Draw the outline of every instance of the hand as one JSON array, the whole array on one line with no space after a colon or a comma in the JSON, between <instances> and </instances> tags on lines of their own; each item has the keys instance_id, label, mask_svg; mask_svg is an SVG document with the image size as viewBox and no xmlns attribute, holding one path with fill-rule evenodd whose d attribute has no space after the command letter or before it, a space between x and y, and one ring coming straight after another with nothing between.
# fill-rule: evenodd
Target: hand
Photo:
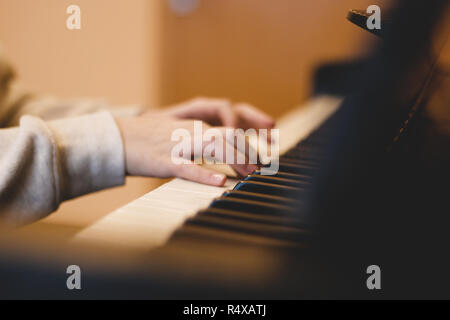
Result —
<instances>
[{"instance_id":1,"label":"hand","mask_svg":"<svg viewBox=\"0 0 450 320\"><path fill-rule=\"evenodd\" d=\"M192 164L175 164L172 160L172 149L178 143L171 140L172 133L177 129L187 129L193 138L194 134L194 120L180 120L166 114L154 114L150 117L142 116L143 117L117 118L116 120L122 135L125 149L126 165L126 170L128 175L159 177L165 178L174 176L201 183L217 186L223 186L226 180L226 176L204 168L198 165ZM257 166L249 164L231 165L240 175L244 176L256 170ZM191 159L193 151L189 154L182 154L185 159ZM207 124L203 123L203 131L211 127ZM230 147L230 145L223 141L224 146ZM202 149L206 148L208 144L203 144ZM236 154L240 152L239 150L233 150Z\"/></svg>"},{"instance_id":2,"label":"hand","mask_svg":"<svg viewBox=\"0 0 450 320\"><path fill-rule=\"evenodd\" d=\"M220 126L247 129L251 128L258 129L270 129L274 127L275 123L271 117L261 111L250 105L245 103L232 104L229 100L223 99L201 98L197 98L160 110L154 110L144 113L143 116L153 116L156 114L168 116L180 119L197 119L205 122L212 126Z\"/></svg>"}]
</instances>

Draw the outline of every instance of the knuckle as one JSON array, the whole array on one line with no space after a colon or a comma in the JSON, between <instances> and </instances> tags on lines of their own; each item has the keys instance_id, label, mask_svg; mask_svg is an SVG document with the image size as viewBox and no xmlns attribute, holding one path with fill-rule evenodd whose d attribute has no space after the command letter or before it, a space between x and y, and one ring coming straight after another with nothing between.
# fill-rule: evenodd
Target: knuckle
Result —
<instances>
[{"instance_id":1,"label":"knuckle","mask_svg":"<svg viewBox=\"0 0 450 320\"><path fill-rule=\"evenodd\" d=\"M225 98L209 98L208 101L210 104L214 106L219 108L222 107L229 107L231 106L231 102L229 99Z\"/></svg>"},{"instance_id":2,"label":"knuckle","mask_svg":"<svg viewBox=\"0 0 450 320\"><path fill-rule=\"evenodd\" d=\"M242 103L238 103L233 107L237 110L244 110L254 107L248 103L240 102Z\"/></svg>"},{"instance_id":3,"label":"knuckle","mask_svg":"<svg viewBox=\"0 0 450 320\"><path fill-rule=\"evenodd\" d=\"M220 99L219 102L221 103L223 107L228 109L232 109L232 105L230 100L228 99Z\"/></svg>"},{"instance_id":4,"label":"knuckle","mask_svg":"<svg viewBox=\"0 0 450 320\"><path fill-rule=\"evenodd\" d=\"M223 110L227 112L233 112L233 109L231 103L224 103L222 106L222 110Z\"/></svg>"}]
</instances>

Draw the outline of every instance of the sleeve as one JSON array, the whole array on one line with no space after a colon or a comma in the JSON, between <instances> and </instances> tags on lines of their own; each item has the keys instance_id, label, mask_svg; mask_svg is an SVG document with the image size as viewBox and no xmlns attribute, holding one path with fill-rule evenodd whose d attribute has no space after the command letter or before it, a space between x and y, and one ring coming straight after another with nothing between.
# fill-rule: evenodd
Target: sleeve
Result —
<instances>
[{"instance_id":1,"label":"sleeve","mask_svg":"<svg viewBox=\"0 0 450 320\"><path fill-rule=\"evenodd\" d=\"M60 120L45 122L41 119L33 116L25 116L21 117L19 126L0 130L0 216L6 224L19 225L29 223L42 218L57 209L62 201L102 189L123 184L125 175L125 161L123 144L119 129L111 113L104 111L92 114Z\"/></svg>"},{"instance_id":2,"label":"sleeve","mask_svg":"<svg viewBox=\"0 0 450 320\"><path fill-rule=\"evenodd\" d=\"M2 104L0 102L0 126L3 127L17 126L22 116L27 115L35 116L47 121L79 116L96 112L103 110L107 110L116 117L133 116L140 114L143 110L140 105L129 105L116 107L112 108L110 104L103 99L83 98L62 99L44 95L37 95L24 90L20 83L14 83L9 84L6 96Z\"/></svg>"}]
</instances>

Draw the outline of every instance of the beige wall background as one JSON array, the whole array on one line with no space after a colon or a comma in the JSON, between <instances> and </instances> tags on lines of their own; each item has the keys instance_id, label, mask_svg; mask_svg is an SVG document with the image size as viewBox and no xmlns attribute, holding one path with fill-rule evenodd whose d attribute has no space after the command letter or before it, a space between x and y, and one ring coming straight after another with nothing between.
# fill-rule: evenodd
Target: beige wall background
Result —
<instances>
[{"instance_id":1,"label":"beige wall background","mask_svg":"<svg viewBox=\"0 0 450 320\"><path fill-rule=\"evenodd\" d=\"M165 0L0 0L0 40L6 53L15 64L20 74L20 81L33 91L53 94L63 97L85 96L104 97L116 105L134 103L152 106L165 105L199 95L229 97L234 100L251 102L274 116L278 116L306 99L310 89L310 76L313 69L322 61L346 58L361 54L373 37L347 22L345 16L350 8L365 8L370 4L383 4L389 1L361 0L200 0L198 7L192 14L180 16L173 13ZM127 186L94 194L64 204L59 212L44 220L44 224L55 224L78 228L93 222L108 212L136 198L160 184L161 180L133 178L127 180ZM66 8L71 4L79 4L82 14L82 29L74 31L66 30Z\"/></svg>"},{"instance_id":2,"label":"beige wall background","mask_svg":"<svg viewBox=\"0 0 450 320\"><path fill-rule=\"evenodd\" d=\"M137 0L126 1L122 0L0 0L0 38L3 48L19 71L20 79L31 90L50 93L64 97L83 96L106 97L114 104L133 103L146 103L157 100L158 92L156 76L158 66L156 59L158 41L158 13L159 1ZM81 30L67 30L66 25L66 8L72 4L80 5L82 22Z\"/></svg>"},{"instance_id":3,"label":"beige wall background","mask_svg":"<svg viewBox=\"0 0 450 320\"><path fill-rule=\"evenodd\" d=\"M167 103L192 97L200 94L208 96L225 96L240 101L248 101L258 106L274 116L278 116L305 100L310 92L310 74L318 64L324 61L348 58L362 53L374 36L345 21L349 9L366 9L369 4L378 4L383 8L390 1L363 0L201 0L197 11L190 15L183 17L174 16L167 7L163 5L161 22L164 35L161 39L161 61L164 71L161 75L161 100Z\"/></svg>"}]
</instances>

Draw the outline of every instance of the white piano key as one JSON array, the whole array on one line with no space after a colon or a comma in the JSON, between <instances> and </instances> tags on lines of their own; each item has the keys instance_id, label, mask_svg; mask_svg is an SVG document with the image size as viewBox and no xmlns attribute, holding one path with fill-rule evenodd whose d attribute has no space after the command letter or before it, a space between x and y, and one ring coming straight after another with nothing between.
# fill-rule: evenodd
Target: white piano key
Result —
<instances>
[{"instance_id":1,"label":"white piano key","mask_svg":"<svg viewBox=\"0 0 450 320\"><path fill-rule=\"evenodd\" d=\"M342 102L342 98L333 96L328 96L324 95L310 100L301 108L297 108L285 115L279 120L277 122L277 126L280 130L280 155L283 154L293 147L301 140L306 138L310 133L316 129L332 115L336 112Z\"/></svg>"}]
</instances>

